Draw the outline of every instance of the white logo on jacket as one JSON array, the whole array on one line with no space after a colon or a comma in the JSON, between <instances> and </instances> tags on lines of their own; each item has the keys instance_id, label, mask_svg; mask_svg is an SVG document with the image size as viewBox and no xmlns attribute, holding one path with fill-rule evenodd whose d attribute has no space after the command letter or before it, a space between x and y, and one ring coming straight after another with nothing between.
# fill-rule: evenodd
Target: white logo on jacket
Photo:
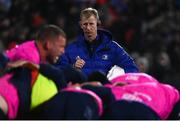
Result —
<instances>
[{"instance_id":1,"label":"white logo on jacket","mask_svg":"<svg viewBox=\"0 0 180 121\"><path fill-rule=\"evenodd\" d=\"M108 60L108 56L109 55L106 54L102 55L102 60Z\"/></svg>"},{"instance_id":2,"label":"white logo on jacket","mask_svg":"<svg viewBox=\"0 0 180 121\"><path fill-rule=\"evenodd\" d=\"M152 101L152 100L151 96L144 93L138 92L134 92L133 94L129 93L125 93L122 95L122 99L135 101L142 102L144 101L140 98L143 98L147 100L148 101Z\"/></svg>"}]
</instances>

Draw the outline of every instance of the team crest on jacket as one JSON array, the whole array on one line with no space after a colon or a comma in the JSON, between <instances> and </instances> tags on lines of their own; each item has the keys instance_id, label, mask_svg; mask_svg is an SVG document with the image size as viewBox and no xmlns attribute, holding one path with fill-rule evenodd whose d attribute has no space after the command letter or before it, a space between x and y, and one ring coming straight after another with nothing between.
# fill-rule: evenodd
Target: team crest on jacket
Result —
<instances>
[{"instance_id":1,"label":"team crest on jacket","mask_svg":"<svg viewBox=\"0 0 180 121\"><path fill-rule=\"evenodd\" d=\"M102 55L102 60L108 60L108 56L109 55L106 54Z\"/></svg>"}]
</instances>

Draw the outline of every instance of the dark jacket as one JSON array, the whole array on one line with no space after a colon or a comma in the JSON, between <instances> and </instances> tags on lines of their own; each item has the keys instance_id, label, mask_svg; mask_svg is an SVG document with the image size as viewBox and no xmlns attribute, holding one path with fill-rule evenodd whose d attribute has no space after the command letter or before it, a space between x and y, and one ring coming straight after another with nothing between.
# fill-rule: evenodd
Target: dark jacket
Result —
<instances>
[{"instance_id":1,"label":"dark jacket","mask_svg":"<svg viewBox=\"0 0 180 121\"><path fill-rule=\"evenodd\" d=\"M76 41L73 42L68 45L65 51L65 54L62 55L59 60L57 65L59 66L63 66L67 64L69 64L73 65L76 61L77 56L78 56L86 62L83 68L82 67L82 72L83 72L87 75L95 71L100 71L106 73L110 70L112 66L117 65L124 69L126 73L127 72L137 72L138 70L133 60L125 51L119 44L112 40L112 36L109 32L102 30L98 30L98 35L94 43L92 44L88 43L85 39L83 35L84 34L79 35Z\"/></svg>"}]
</instances>

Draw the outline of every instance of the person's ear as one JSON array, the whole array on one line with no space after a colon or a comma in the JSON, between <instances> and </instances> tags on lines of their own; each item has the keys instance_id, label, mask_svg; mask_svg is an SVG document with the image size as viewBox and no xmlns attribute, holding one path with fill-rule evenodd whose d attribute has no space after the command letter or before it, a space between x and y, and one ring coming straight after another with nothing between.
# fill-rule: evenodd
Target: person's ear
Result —
<instances>
[{"instance_id":1,"label":"person's ear","mask_svg":"<svg viewBox=\"0 0 180 121\"><path fill-rule=\"evenodd\" d=\"M101 26L101 21L99 20L97 20L97 26Z\"/></svg>"},{"instance_id":2,"label":"person's ear","mask_svg":"<svg viewBox=\"0 0 180 121\"><path fill-rule=\"evenodd\" d=\"M82 30L83 28L82 27L82 23L83 22L79 21L79 25Z\"/></svg>"},{"instance_id":3,"label":"person's ear","mask_svg":"<svg viewBox=\"0 0 180 121\"><path fill-rule=\"evenodd\" d=\"M47 50L50 48L50 43L51 42L47 41L43 43L43 47L46 51Z\"/></svg>"}]
</instances>

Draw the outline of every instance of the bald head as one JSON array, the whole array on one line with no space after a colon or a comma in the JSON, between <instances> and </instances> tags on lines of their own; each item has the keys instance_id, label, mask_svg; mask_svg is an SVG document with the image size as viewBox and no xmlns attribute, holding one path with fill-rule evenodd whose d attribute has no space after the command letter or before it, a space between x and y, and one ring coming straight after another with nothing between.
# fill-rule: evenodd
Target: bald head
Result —
<instances>
[{"instance_id":1,"label":"bald head","mask_svg":"<svg viewBox=\"0 0 180 121\"><path fill-rule=\"evenodd\" d=\"M42 41L42 42L47 40L49 39L56 40L54 39L60 36L64 37L65 38L66 38L66 34L65 33L62 29L55 25L46 25L42 27L42 29L41 27L37 33L36 40L37 41Z\"/></svg>"}]
</instances>

